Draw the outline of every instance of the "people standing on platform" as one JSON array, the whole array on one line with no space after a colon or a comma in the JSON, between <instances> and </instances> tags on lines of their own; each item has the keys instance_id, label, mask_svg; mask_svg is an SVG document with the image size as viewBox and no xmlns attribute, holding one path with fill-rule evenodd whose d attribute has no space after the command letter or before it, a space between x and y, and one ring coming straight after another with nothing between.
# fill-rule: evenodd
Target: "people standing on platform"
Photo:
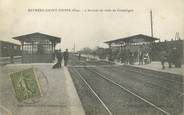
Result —
<instances>
[{"instance_id":1,"label":"people standing on platform","mask_svg":"<svg viewBox=\"0 0 184 115\"><path fill-rule=\"evenodd\" d=\"M55 53L57 61L57 63L53 66L54 70L56 68L61 68L62 58L63 57L61 51L61 49L55 52Z\"/></svg>"},{"instance_id":2,"label":"people standing on platform","mask_svg":"<svg viewBox=\"0 0 184 115\"><path fill-rule=\"evenodd\" d=\"M62 59L62 55L61 50L60 48L57 55L56 54L57 57L59 68L61 68Z\"/></svg>"},{"instance_id":3,"label":"people standing on platform","mask_svg":"<svg viewBox=\"0 0 184 115\"><path fill-rule=\"evenodd\" d=\"M160 62L161 60L162 69L165 69L165 63L167 60L167 54L165 50L162 50L160 53Z\"/></svg>"},{"instance_id":4,"label":"people standing on platform","mask_svg":"<svg viewBox=\"0 0 184 115\"><path fill-rule=\"evenodd\" d=\"M69 57L69 53L67 48L63 54L64 58L64 66L67 66L68 61Z\"/></svg>"},{"instance_id":5,"label":"people standing on platform","mask_svg":"<svg viewBox=\"0 0 184 115\"><path fill-rule=\"evenodd\" d=\"M181 68L182 60L182 52L180 48L175 48L177 47L173 48L173 62L176 68Z\"/></svg>"},{"instance_id":6,"label":"people standing on platform","mask_svg":"<svg viewBox=\"0 0 184 115\"><path fill-rule=\"evenodd\" d=\"M129 64L133 65L134 63L134 53L130 51L129 54Z\"/></svg>"},{"instance_id":7,"label":"people standing on platform","mask_svg":"<svg viewBox=\"0 0 184 115\"><path fill-rule=\"evenodd\" d=\"M173 53L174 50L170 48L169 48L167 52L168 56L167 54L167 59L169 67L170 68L172 68L172 64L174 64L174 56L173 55L174 51Z\"/></svg>"},{"instance_id":8,"label":"people standing on platform","mask_svg":"<svg viewBox=\"0 0 184 115\"><path fill-rule=\"evenodd\" d=\"M122 49L121 53L121 57L120 60L121 58L121 63L125 63L125 49Z\"/></svg>"},{"instance_id":9,"label":"people standing on platform","mask_svg":"<svg viewBox=\"0 0 184 115\"><path fill-rule=\"evenodd\" d=\"M138 51L137 49L134 53L134 62L138 62Z\"/></svg>"},{"instance_id":10,"label":"people standing on platform","mask_svg":"<svg viewBox=\"0 0 184 115\"><path fill-rule=\"evenodd\" d=\"M145 44L141 45L139 48L139 49L138 53L139 51L138 55L139 59L138 57L139 61L139 65L143 65L144 63L144 58L145 48Z\"/></svg>"},{"instance_id":11,"label":"people standing on platform","mask_svg":"<svg viewBox=\"0 0 184 115\"><path fill-rule=\"evenodd\" d=\"M139 51L139 55L138 53L139 59L138 57L139 61L139 65L143 65L143 55L144 55L142 51Z\"/></svg>"},{"instance_id":12,"label":"people standing on platform","mask_svg":"<svg viewBox=\"0 0 184 115\"><path fill-rule=\"evenodd\" d=\"M124 60L125 58L125 64L128 64L130 62L129 57L130 57L129 50L127 49L125 49Z\"/></svg>"},{"instance_id":13,"label":"people standing on platform","mask_svg":"<svg viewBox=\"0 0 184 115\"><path fill-rule=\"evenodd\" d=\"M144 60L144 64L149 64L150 62L150 60L149 53L144 53L143 60Z\"/></svg>"}]
</instances>

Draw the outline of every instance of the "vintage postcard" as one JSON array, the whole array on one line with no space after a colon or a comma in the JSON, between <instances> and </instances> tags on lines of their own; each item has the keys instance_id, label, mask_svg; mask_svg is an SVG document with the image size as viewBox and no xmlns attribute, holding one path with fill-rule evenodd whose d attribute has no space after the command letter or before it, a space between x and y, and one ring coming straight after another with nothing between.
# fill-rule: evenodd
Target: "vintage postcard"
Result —
<instances>
[{"instance_id":1,"label":"vintage postcard","mask_svg":"<svg viewBox=\"0 0 184 115\"><path fill-rule=\"evenodd\" d=\"M0 0L0 99L0 115L184 115L184 33L184 0L32 0L28 1L22 0Z\"/></svg>"}]
</instances>

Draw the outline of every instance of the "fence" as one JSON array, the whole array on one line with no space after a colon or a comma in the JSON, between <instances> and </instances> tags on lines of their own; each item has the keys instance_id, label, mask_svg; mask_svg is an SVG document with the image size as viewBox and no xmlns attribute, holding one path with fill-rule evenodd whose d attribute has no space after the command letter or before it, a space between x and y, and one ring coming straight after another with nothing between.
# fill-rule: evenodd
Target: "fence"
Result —
<instances>
[{"instance_id":1,"label":"fence","mask_svg":"<svg viewBox=\"0 0 184 115\"><path fill-rule=\"evenodd\" d=\"M0 65L4 65L12 63L21 63L22 59L22 56L14 56L13 58L11 57L0 57Z\"/></svg>"}]
</instances>

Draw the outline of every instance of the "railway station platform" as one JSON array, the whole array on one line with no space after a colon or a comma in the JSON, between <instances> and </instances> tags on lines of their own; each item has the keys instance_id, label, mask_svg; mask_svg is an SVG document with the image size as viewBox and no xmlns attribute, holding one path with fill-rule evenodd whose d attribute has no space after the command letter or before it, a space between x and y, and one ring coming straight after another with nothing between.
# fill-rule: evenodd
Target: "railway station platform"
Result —
<instances>
[{"instance_id":1,"label":"railway station platform","mask_svg":"<svg viewBox=\"0 0 184 115\"><path fill-rule=\"evenodd\" d=\"M53 64L55 63L36 63L32 64L8 64L4 66L0 66L0 98L0 114L3 113L3 115L26 115L24 114L34 115L38 114L39 115L52 115L50 114L57 115L84 115L85 113L84 111L76 90L73 83L72 79L66 67L63 67L59 69L52 69ZM37 72L40 75L37 75L39 80L43 96L35 100L24 101L19 103L15 97L11 82L11 80L8 74L31 67L36 68Z\"/></svg>"},{"instance_id":2,"label":"railway station platform","mask_svg":"<svg viewBox=\"0 0 184 115\"><path fill-rule=\"evenodd\" d=\"M140 65L136 63L137 64L131 65L129 66L139 67L144 69L148 69L156 71L170 73L184 76L184 66L183 64L181 68L175 68L173 64L171 69L170 67L169 69L169 67L168 63L165 63L165 69L162 69L162 67L161 62L157 61L154 61L149 64L141 65Z\"/></svg>"},{"instance_id":3,"label":"railway station platform","mask_svg":"<svg viewBox=\"0 0 184 115\"><path fill-rule=\"evenodd\" d=\"M174 74L180 75L184 76L184 63L181 68L175 68L173 64L171 69L170 67L169 69L169 67L168 63L165 63L165 69L162 69L162 66L160 61L153 61L149 64L147 64L139 65L137 61L134 65L130 65L130 66L143 68L143 69L147 69L156 71L169 73ZM82 55L82 57L87 58L99 60L104 61L108 61L106 60L99 59L89 55L90 56L86 55ZM125 65L119 62L115 61L116 62L111 62L114 63L117 65Z\"/></svg>"}]
</instances>

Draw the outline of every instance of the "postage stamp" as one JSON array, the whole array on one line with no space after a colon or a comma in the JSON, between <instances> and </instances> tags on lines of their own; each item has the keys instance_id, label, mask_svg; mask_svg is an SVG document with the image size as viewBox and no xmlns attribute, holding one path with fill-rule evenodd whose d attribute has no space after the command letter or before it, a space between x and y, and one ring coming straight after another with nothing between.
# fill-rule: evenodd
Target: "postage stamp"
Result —
<instances>
[{"instance_id":1,"label":"postage stamp","mask_svg":"<svg viewBox=\"0 0 184 115\"><path fill-rule=\"evenodd\" d=\"M10 74L10 76L12 83L15 94L16 97L19 102L23 102L22 101L37 97L41 97L42 95L40 87L37 76L34 70L34 68L31 68L27 69L17 72Z\"/></svg>"}]
</instances>

